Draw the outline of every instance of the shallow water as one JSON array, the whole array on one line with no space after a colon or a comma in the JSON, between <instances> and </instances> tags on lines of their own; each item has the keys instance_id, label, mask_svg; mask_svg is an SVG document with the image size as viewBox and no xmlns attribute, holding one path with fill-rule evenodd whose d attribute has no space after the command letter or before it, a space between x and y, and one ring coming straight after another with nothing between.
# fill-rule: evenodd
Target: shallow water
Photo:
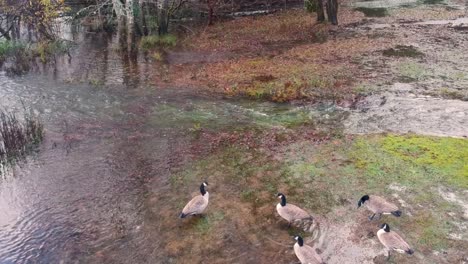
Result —
<instances>
[{"instance_id":1,"label":"shallow water","mask_svg":"<svg viewBox=\"0 0 468 264\"><path fill-rule=\"evenodd\" d=\"M165 210L161 204L174 198L164 194L170 187L169 177L175 169L203 155L203 147L194 147L202 144L198 131L236 131L250 129L273 129L286 130L299 125L334 127L334 122L345 117L332 104L319 107L300 107L267 103L222 99L189 89L159 89L150 83L154 70L142 54L122 48L121 37L102 34L68 34L69 37L79 42L71 57L58 57L53 65L38 65L26 76L12 77L0 72L0 106L15 112L21 112L25 106L34 110L45 124L45 139L38 151L9 169L0 184L0 254L0 263L173 263L177 261L165 248L167 238L180 236L180 231L173 230L178 211ZM247 245L237 244L228 255L233 261ZM178 196L187 197L182 192ZM218 261L224 258L218 255Z\"/></svg>"},{"instance_id":2,"label":"shallow water","mask_svg":"<svg viewBox=\"0 0 468 264\"><path fill-rule=\"evenodd\" d=\"M369 133L386 131L403 132L409 131L448 136L463 136L461 124L466 123L466 102L447 100L436 101L442 107L434 109L436 99L395 98L391 96L382 104L382 97L371 97L360 104L356 110L344 109L333 105L301 106L224 99L192 89L162 89L152 85L151 80L156 70L146 61L145 56L124 45L121 37L95 33L81 34L70 32L69 37L79 42L71 57L59 57L54 66L37 66L32 73L22 77L10 77L0 72L0 106L15 111L22 111L24 105L33 109L45 123L46 134L38 152L8 170L0 185L0 263L202 263L271 263L272 258L279 263L295 263L291 249L293 242L284 223L271 217L276 200L271 195L271 205L261 208L229 204L230 198L240 195L234 178L229 187L219 178L226 168L210 168L217 175L188 175L187 183L176 185L173 176L196 160L206 158L209 142L199 133L268 130L290 131L302 125L327 133L346 131L350 133ZM330 263L342 263L352 259L354 263L372 263L375 256L383 252L373 241L355 242L353 232L360 224L342 225L322 220L323 234L318 243ZM185 222L177 222L178 209L196 191L199 178L209 178L212 207L207 219L190 219ZM193 232L187 237L188 231L207 232L206 223L221 221L225 229L219 234L212 234L208 249ZM346 217L346 207L332 213ZM255 158L254 150L244 153L246 159ZM337 243L342 236L349 238L346 243ZM264 191L266 199L276 190ZM444 114L447 107L454 107L454 111Z\"/></svg>"},{"instance_id":3,"label":"shallow water","mask_svg":"<svg viewBox=\"0 0 468 264\"><path fill-rule=\"evenodd\" d=\"M99 262L100 251L106 251L103 262L115 262L118 258L150 263L155 256L146 251L155 249L148 242L158 243L159 232L169 232L151 229L151 233L141 232L140 227L148 225L146 215L158 216L150 211L158 208L157 204L147 205L148 192L162 192L170 186L167 180L171 171L200 154L189 146L199 143L194 130L199 126L204 130L217 129L232 130L251 127L287 129L291 122L305 123L315 119L314 112L288 106L275 106L267 103L259 104L211 99L186 91L159 90L145 87L132 88L107 86L97 87L87 84L71 84L34 75L16 78L9 78L2 74L0 78L1 86L1 104L6 108L21 111L23 103L36 111L45 123L46 135L39 152L10 170L0 185L0 208L3 213L0 218L0 259L2 263L21 263L30 262L49 263L79 261ZM177 213L173 212L175 221Z\"/></svg>"}]
</instances>

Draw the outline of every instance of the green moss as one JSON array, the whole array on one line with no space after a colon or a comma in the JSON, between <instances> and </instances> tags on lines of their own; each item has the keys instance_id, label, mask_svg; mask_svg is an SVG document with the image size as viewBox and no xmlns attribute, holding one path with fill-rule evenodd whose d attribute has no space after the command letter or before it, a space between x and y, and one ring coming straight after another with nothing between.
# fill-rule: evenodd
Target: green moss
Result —
<instances>
[{"instance_id":1,"label":"green moss","mask_svg":"<svg viewBox=\"0 0 468 264\"><path fill-rule=\"evenodd\" d=\"M167 34L169 35L157 36L159 35L154 35L146 36L142 37L141 42L140 40L140 45L142 49L147 50L153 49L159 47L173 47L177 45L177 37L173 35Z\"/></svg>"},{"instance_id":2,"label":"green moss","mask_svg":"<svg viewBox=\"0 0 468 264\"><path fill-rule=\"evenodd\" d=\"M462 139L444 138L437 138L418 136L399 136L392 135L384 137L380 137L358 138L347 152L348 157L352 160L354 167L364 175L363 180L369 188L384 188L389 184L396 182L402 185L416 188L427 188L437 183L457 187L464 187L468 186L467 165L468 158L467 147L468 141Z\"/></svg>"},{"instance_id":3,"label":"green moss","mask_svg":"<svg viewBox=\"0 0 468 264\"><path fill-rule=\"evenodd\" d=\"M401 80L399 81L407 82L418 81L424 79L424 78L427 74L426 72L427 70L425 66L419 63L411 62L403 62L397 65L397 70Z\"/></svg>"},{"instance_id":4,"label":"green moss","mask_svg":"<svg viewBox=\"0 0 468 264\"><path fill-rule=\"evenodd\" d=\"M387 136L382 139L382 146L385 151L403 160L415 165L422 166L429 170L434 169L446 178L449 182L462 187L468 187L468 141L463 139L426 137L420 136Z\"/></svg>"}]
</instances>

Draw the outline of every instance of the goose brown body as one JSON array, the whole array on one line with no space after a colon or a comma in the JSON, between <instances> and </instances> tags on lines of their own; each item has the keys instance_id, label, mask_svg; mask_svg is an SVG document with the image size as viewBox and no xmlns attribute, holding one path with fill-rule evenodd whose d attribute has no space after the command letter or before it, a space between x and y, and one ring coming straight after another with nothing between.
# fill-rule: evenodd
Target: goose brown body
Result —
<instances>
[{"instance_id":1,"label":"goose brown body","mask_svg":"<svg viewBox=\"0 0 468 264\"><path fill-rule=\"evenodd\" d=\"M205 186L208 185L204 182L200 187L200 190L201 194L194 197L189 201L183 209L180 215L180 218L184 218L187 216L201 214L207 208L209 201L209 194L206 190L205 192Z\"/></svg>"},{"instance_id":2,"label":"goose brown body","mask_svg":"<svg viewBox=\"0 0 468 264\"><path fill-rule=\"evenodd\" d=\"M380 215L385 214L391 214L398 217L401 216L401 212L398 207L394 204L390 202L379 196L373 195L365 195L360 199L358 203L358 207L362 206L360 205L365 205L368 209L374 213L374 214L371 218L376 214Z\"/></svg>"},{"instance_id":3,"label":"goose brown body","mask_svg":"<svg viewBox=\"0 0 468 264\"><path fill-rule=\"evenodd\" d=\"M297 236L294 238L298 241L294 244L294 251L298 259L300 260L301 264L321 264L323 263L322 259L320 255L316 253L315 249L303 243L303 241L301 237Z\"/></svg>"},{"instance_id":4,"label":"goose brown body","mask_svg":"<svg viewBox=\"0 0 468 264\"><path fill-rule=\"evenodd\" d=\"M365 204L368 209L375 213L379 213L388 214L395 211L398 211L398 207L394 204L387 201L383 198L379 196L371 195L370 194L370 198Z\"/></svg>"},{"instance_id":5,"label":"goose brown body","mask_svg":"<svg viewBox=\"0 0 468 264\"><path fill-rule=\"evenodd\" d=\"M413 254L414 252L409 245L399 234L395 232L390 230L390 228L387 224L383 224L381 229L377 232L377 236L379 240L389 251L394 250L401 253Z\"/></svg>"},{"instance_id":6,"label":"goose brown body","mask_svg":"<svg viewBox=\"0 0 468 264\"><path fill-rule=\"evenodd\" d=\"M304 210L297 206L292 204L286 203L286 197L282 194L278 194L278 196L281 200L281 202L277 204L276 209L279 215L290 223L291 223L298 220L308 219L312 218L312 216Z\"/></svg>"},{"instance_id":7,"label":"goose brown body","mask_svg":"<svg viewBox=\"0 0 468 264\"><path fill-rule=\"evenodd\" d=\"M285 206L281 206L280 202L276 208L279 215L283 218L289 222L293 222L296 220L300 220L304 219L311 218L311 215L307 213L307 212L295 205L291 204L286 204Z\"/></svg>"}]
</instances>

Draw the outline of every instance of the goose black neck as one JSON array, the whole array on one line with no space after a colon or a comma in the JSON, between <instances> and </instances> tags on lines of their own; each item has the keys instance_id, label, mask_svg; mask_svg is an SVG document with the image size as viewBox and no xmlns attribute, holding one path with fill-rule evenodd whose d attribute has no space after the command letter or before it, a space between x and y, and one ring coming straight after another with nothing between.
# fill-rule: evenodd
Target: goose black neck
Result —
<instances>
[{"instance_id":1,"label":"goose black neck","mask_svg":"<svg viewBox=\"0 0 468 264\"><path fill-rule=\"evenodd\" d=\"M303 241L302 237L299 236L297 240L298 245L302 247L303 245Z\"/></svg>"},{"instance_id":2,"label":"goose black neck","mask_svg":"<svg viewBox=\"0 0 468 264\"><path fill-rule=\"evenodd\" d=\"M201 184L200 188L200 192L202 195L203 197L206 193L206 192L204 184Z\"/></svg>"},{"instance_id":3,"label":"goose black neck","mask_svg":"<svg viewBox=\"0 0 468 264\"><path fill-rule=\"evenodd\" d=\"M384 223L382 226L385 232L390 232L390 228L388 224Z\"/></svg>"},{"instance_id":4,"label":"goose black neck","mask_svg":"<svg viewBox=\"0 0 468 264\"><path fill-rule=\"evenodd\" d=\"M285 206L286 204L286 199L284 195L282 196L281 197L281 206Z\"/></svg>"}]
</instances>

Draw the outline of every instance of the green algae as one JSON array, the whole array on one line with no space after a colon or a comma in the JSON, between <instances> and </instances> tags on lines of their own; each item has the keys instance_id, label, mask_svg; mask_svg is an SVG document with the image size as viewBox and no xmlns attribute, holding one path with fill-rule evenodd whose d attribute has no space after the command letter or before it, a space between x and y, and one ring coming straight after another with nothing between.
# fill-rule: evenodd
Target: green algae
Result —
<instances>
[{"instance_id":1,"label":"green algae","mask_svg":"<svg viewBox=\"0 0 468 264\"><path fill-rule=\"evenodd\" d=\"M457 186L468 187L468 140L452 138L441 138L417 136L400 136L390 135L382 139L382 148L388 153L414 165L420 166L427 170L435 170L445 177L449 182Z\"/></svg>"},{"instance_id":2,"label":"green algae","mask_svg":"<svg viewBox=\"0 0 468 264\"><path fill-rule=\"evenodd\" d=\"M184 127L188 129L216 129L234 127L237 129L248 128L270 128L275 127L292 128L303 125L313 124L316 118L309 109L287 105L280 107L273 105L264 105L260 104L254 105L245 105L226 102L222 104L217 104L199 101L182 107L170 104L161 104L156 106L153 110L151 120L153 124L162 127Z\"/></svg>"}]
</instances>

